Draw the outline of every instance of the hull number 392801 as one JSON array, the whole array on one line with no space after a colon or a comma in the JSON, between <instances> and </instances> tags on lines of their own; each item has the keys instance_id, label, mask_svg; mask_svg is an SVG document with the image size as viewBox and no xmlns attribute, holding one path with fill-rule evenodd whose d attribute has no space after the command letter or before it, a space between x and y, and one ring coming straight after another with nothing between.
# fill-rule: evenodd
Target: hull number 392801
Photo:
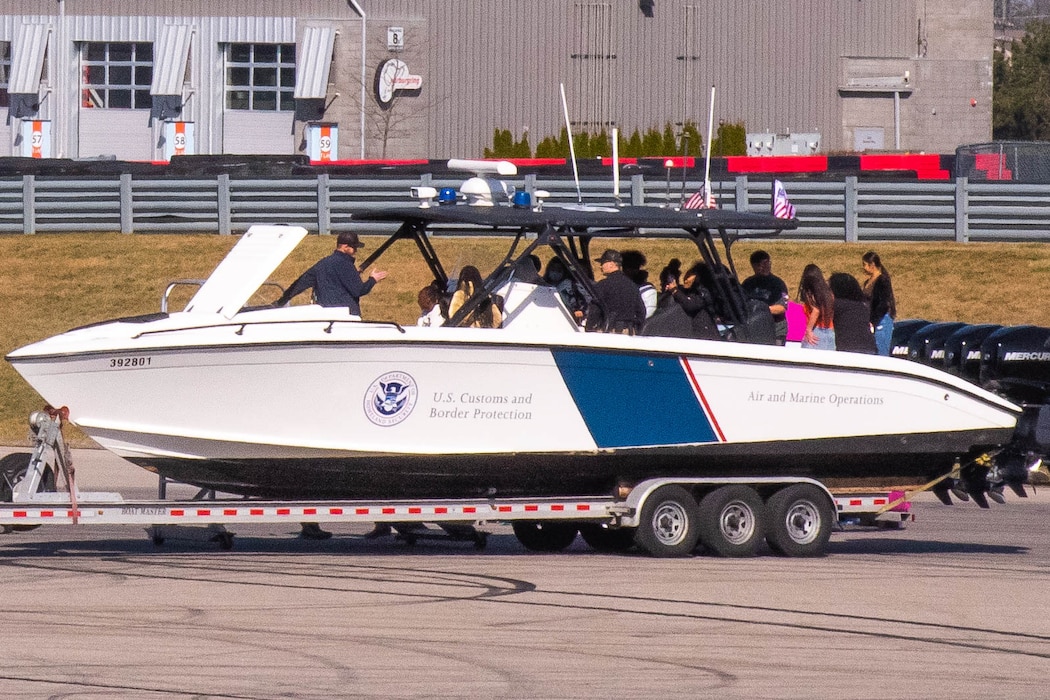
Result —
<instances>
[{"instance_id":1,"label":"hull number 392801","mask_svg":"<svg viewBox=\"0 0 1050 700\"><path fill-rule=\"evenodd\" d=\"M151 357L147 356L141 356L138 357L110 358L108 367L116 369L131 368L146 367L151 365Z\"/></svg>"}]
</instances>

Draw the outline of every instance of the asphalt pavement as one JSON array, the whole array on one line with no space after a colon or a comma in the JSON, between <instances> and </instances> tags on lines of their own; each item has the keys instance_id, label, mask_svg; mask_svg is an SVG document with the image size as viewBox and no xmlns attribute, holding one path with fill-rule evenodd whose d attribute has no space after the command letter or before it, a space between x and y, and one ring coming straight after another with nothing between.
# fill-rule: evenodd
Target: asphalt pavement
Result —
<instances>
[{"instance_id":1,"label":"asphalt pavement","mask_svg":"<svg viewBox=\"0 0 1050 700\"><path fill-rule=\"evenodd\" d=\"M629 697L811 698L816 697L1044 697L1050 662L1050 616L1046 596L1050 579L1050 488L1038 492L983 511L968 503L947 507L925 497L915 506L916 520L900 531L864 530L836 532L823 559L785 559L766 551L752 559L693 558L660 561L636 552L614 555L593 553L579 540L563 554L526 552L506 528L497 529L480 552L468 543L426 540L410 545L393 537L367 539L364 526L334 526L329 540L306 540L290 525L235 526L234 548L228 552L207 541L170 540L156 547L138 526L54 526L0 535L0 589L3 593L4 667L0 677L0 698L139 698L497 697L502 698ZM81 490L116 490L136 499L156 495L156 477L99 450L76 450L73 457Z\"/></svg>"}]
</instances>

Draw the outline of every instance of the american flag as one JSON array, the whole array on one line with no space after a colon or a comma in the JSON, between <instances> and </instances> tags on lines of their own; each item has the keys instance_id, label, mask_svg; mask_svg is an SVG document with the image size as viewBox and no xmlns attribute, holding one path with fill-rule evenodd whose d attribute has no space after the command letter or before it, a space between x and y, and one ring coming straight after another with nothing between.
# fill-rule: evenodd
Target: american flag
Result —
<instances>
[{"instance_id":1,"label":"american flag","mask_svg":"<svg viewBox=\"0 0 1050 700\"><path fill-rule=\"evenodd\" d=\"M683 209L712 209L717 207L714 195L710 193L706 184L700 186L700 189L696 192L683 204Z\"/></svg>"},{"instance_id":2,"label":"american flag","mask_svg":"<svg viewBox=\"0 0 1050 700\"><path fill-rule=\"evenodd\" d=\"M774 179L773 188L773 205L772 212L774 217L785 219L793 219L796 215L796 209L790 202L781 181Z\"/></svg>"}]
</instances>

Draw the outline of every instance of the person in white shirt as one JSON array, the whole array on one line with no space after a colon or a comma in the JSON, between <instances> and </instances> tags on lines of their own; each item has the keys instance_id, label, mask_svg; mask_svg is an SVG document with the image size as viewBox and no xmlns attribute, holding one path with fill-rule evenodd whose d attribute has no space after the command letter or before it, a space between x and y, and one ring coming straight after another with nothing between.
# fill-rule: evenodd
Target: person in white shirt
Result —
<instances>
[{"instance_id":1,"label":"person in white shirt","mask_svg":"<svg viewBox=\"0 0 1050 700\"><path fill-rule=\"evenodd\" d=\"M441 298L440 294L434 285L428 285L419 290L417 300L421 310L421 314L417 322L417 326L426 327L432 327L441 326L446 320L441 307Z\"/></svg>"}]
</instances>

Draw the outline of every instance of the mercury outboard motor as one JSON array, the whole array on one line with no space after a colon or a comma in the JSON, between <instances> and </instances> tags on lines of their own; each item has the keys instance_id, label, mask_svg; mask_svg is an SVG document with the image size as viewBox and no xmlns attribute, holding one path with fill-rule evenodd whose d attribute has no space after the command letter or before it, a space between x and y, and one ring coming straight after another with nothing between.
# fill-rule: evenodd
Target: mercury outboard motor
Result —
<instances>
[{"instance_id":1,"label":"mercury outboard motor","mask_svg":"<svg viewBox=\"0 0 1050 700\"><path fill-rule=\"evenodd\" d=\"M908 343L912 335L931 322L918 319L908 319L894 322L890 356L907 359L908 355Z\"/></svg>"},{"instance_id":2,"label":"mercury outboard motor","mask_svg":"<svg viewBox=\"0 0 1050 700\"><path fill-rule=\"evenodd\" d=\"M941 322L931 323L922 327L913 334L907 342L908 352L907 359L939 368L943 368L944 344L948 337L965 326L963 322Z\"/></svg>"},{"instance_id":3,"label":"mercury outboard motor","mask_svg":"<svg viewBox=\"0 0 1050 700\"><path fill-rule=\"evenodd\" d=\"M982 386L1022 405L1023 411L1012 440L995 458L987 477L988 496L1001 502L1003 486L1007 486L1020 496L1025 496L1023 485L1028 479L1030 473L1041 467L1045 456L1050 455L1050 328L1026 325L999 328L982 341L979 377Z\"/></svg>"},{"instance_id":4,"label":"mercury outboard motor","mask_svg":"<svg viewBox=\"0 0 1050 700\"><path fill-rule=\"evenodd\" d=\"M979 324L963 326L944 341L944 369L949 372L975 384L979 382L981 351L981 345L988 336L1003 327L997 324Z\"/></svg>"},{"instance_id":5,"label":"mercury outboard motor","mask_svg":"<svg viewBox=\"0 0 1050 700\"><path fill-rule=\"evenodd\" d=\"M1050 328L1026 325L1006 327L990 334L981 345L981 359L979 379L982 386L1017 403L1028 404L1050 404L1050 332Z\"/></svg>"}]
</instances>

